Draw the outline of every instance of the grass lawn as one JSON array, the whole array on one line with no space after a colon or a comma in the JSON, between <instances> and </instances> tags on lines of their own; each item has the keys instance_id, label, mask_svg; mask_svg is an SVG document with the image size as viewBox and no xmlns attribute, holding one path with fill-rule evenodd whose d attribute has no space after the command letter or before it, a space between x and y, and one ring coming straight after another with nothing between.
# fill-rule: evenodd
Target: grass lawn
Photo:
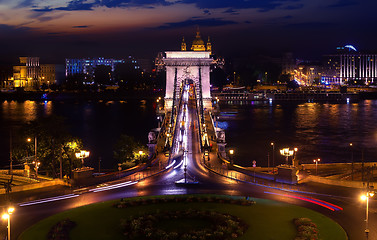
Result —
<instances>
[{"instance_id":1,"label":"grass lawn","mask_svg":"<svg viewBox=\"0 0 377 240\"><path fill-rule=\"evenodd\" d=\"M319 238L322 240L347 240L346 233L337 223L321 214L306 208L274 201L261 199L252 199L256 201L256 205L246 206L227 204L201 202L187 203L183 202L179 203L162 203L130 207L119 209L112 206L116 201L112 201L94 204L77 208L54 215L47 218L30 227L20 236L19 240L41 240L46 239L48 232L53 225L62 220L68 218L77 223L77 226L73 228L70 235L72 240L87 239L94 240L113 239L111 240L124 239L120 225L120 219L127 219L131 216L137 216L152 212L160 211L192 209L209 210L230 214L239 217L249 224L249 227L245 234L237 239L251 240L293 240L296 234L296 230L292 220L295 218L304 217L310 218L313 222L317 224L319 231ZM183 221L178 226L186 228L190 221ZM164 229L171 229L165 221L161 227ZM171 196L155 196L159 198ZM196 224L192 227L196 228L200 226Z\"/></svg>"}]
</instances>

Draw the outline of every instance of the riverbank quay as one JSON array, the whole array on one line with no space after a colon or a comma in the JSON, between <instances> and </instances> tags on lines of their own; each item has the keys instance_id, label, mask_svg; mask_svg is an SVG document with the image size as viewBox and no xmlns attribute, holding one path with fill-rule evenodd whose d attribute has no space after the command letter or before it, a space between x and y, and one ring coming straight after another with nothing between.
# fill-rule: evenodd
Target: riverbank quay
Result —
<instances>
[{"instance_id":1,"label":"riverbank quay","mask_svg":"<svg viewBox=\"0 0 377 240\"><path fill-rule=\"evenodd\" d=\"M364 100L377 99L377 89L373 87L347 87L343 88L335 89L318 88L314 89L300 88L292 90L281 88L257 88L252 90L248 90L245 88L240 88L228 89L221 91L215 91L211 93L214 101L234 103L240 102L244 103L248 101L258 101L281 102L332 102L337 103L335 102L343 103L356 102L360 100Z\"/></svg>"},{"instance_id":2,"label":"riverbank quay","mask_svg":"<svg viewBox=\"0 0 377 240\"><path fill-rule=\"evenodd\" d=\"M21 90L17 91L0 91L0 101L24 101L28 100L35 101L111 101L138 100L145 100L149 99L154 100L163 94L159 91L137 91L139 90L131 91L116 91L112 90L94 91L24 91Z\"/></svg>"}]
</instances>

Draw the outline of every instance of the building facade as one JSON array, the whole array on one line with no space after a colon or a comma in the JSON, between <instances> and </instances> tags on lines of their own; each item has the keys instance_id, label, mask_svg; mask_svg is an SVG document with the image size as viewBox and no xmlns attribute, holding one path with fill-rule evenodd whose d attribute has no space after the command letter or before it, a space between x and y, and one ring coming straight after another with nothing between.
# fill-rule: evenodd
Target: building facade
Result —
<instances>
[{"instance_id":1,"label":"building facade","mask_svg":"<svg viewBox=\"0 0 377 240\"><path fill-rule=\"evenodd\" d=\"M343 47L338 47L336 54L326 55L324 59L324 67L323 71L322 82L326 84L337 84L341 85L348 84L353 84L362 83L368 85L374 83L376 83L377 79L377 54L374 53L362 52L357 51L352 45L347 45Z\"/></svg>"},{"instance_id":2,"label":"building facade","mask_svg":"<svg viewBox=\"0 0 377 240\"><path fill-rule=\"evenodd\" d=\"M39 57L19 57L20 63L19 65L13 66L13 76L9 80L9 86L19 88L17 87L22 87L28 90L38 89L44 84L48 85L52 84L56 82L55 73L55 64L40 64Z\"/></svg>"},{"instance_id":3,"label":"building facade","mask_svg":"<svg viewBox=\"0 0 377 240\"><path fill-rule=\"evenodd\" d=\"M123 63L127 62L123 59L101 58L84 58L80 59L66 59L65 62L65 73L66 77L77 74L84 74L85 76L85 80L88 82L92 83L93 81L94 73L97 66L102 65L111 67L111 71L114 72L115 69L117 64ZM136 64L136 60L131 59L130 61L135 61Z\"/></svg>"},{"instance_id":4,"label":"building facade","mask_svg":"<svg viewBox=\"0 0 377 240\"><path fill-rule=\"evenodd\" d=\"M41 64L40 67L40 85L45 85L50 86L50 85L55 83L56 81L56 73L55 64Z\"/></svg>"}]
</instances>

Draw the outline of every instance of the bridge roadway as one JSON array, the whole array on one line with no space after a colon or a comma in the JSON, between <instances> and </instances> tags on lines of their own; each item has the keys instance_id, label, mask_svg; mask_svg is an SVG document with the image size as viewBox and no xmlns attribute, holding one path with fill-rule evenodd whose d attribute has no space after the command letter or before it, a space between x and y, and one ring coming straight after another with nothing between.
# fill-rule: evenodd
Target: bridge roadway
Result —
<instances>
[{"instance_id":1,"label":"bridge roadway","mask_svg":"<svg viewBox=\"0 0 377 240\"><path fill-rule=\"evenodd\" d=\"M185 97L185 101L177 115L178 119L185 119L185 127L176 129L177 136L172 149L176 155L183 147L186 151L182 158L171 159L170 168L163 173L138 182L123 183L123 185L112 185L115 187L96 188L79 194L69 195L65 199L39 203L33 202L29 205L18 204L12 219L12 236L17 236L28 227L40 220L55 213L93 203L116 199L139 196L182 194L196 194L205 193L248 196L255 198L262 198L276 200L309 208L322 213L338 222L346 231L350 240L358 240L365 239L364 229L365 225L365 206L360 203L358 195L360 191L352 189L315 184L307 185L307 189L311 189L311 193L288 192L280 189L261 186L243 182L238 182L211 172L203 165L199 147L199 138L196 106L194 100ZM344 210L333 211L312 202L301 200L305 198L313 198L341 206ZM370 239L377 239L376 227L377 223L377 217L374 210L370 215ZM187 186L175 183L183 178L185 165L187 169L187 175L200 183ZM374 200L369 202L372 210L377 204ZM161 153L157 158L166 159ZM216 155L212 154L211 158L214 159Z\"/></svg>"}]
</instances>

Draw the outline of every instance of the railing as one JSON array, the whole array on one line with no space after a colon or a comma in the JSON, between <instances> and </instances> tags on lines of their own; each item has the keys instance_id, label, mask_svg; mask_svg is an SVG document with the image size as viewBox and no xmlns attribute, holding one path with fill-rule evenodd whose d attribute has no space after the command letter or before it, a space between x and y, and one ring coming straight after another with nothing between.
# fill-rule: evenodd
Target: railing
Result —
<instances>
[{"instance_id":1,"label":"railing","mask_svg":"<svg viewBox=\"0 0 377 240\"><path fill-rule=\"evenodd\" d=\"M283 190L290 191L305 192L305 191L304 187L296 185L287 184L281 183L276 182L263 179L260 179L254 176L247 175L233 170L230 170L225 167L213 167L208 163L205 160L203 164L209 171L235 181L248 183L265 187L273 188Z\"/></svg>"}]
</instances>

